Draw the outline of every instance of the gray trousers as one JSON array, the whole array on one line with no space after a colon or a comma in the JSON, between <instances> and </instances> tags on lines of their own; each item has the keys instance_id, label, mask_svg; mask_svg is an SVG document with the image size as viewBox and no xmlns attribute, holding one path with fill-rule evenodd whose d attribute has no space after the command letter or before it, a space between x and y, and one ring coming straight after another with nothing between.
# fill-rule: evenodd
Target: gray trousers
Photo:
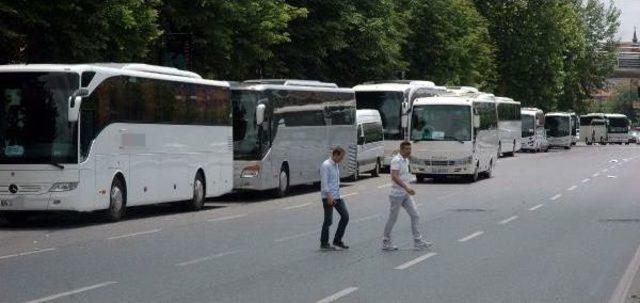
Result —
<instances>
[{"instance_id":1,"label":"gray trousers","mask_svg":"<svg viewBox=\"0 0 640 303\"><path fill-rule=\"evenodd\" d=\"M390 204L390 211L388 219L384 229L384 239L391 239L391 233L394 226L397 220L400 208L403 207L409 215L411 220L411 224L412 232L414 239L421 239L422 237L419 231L419 214L417 210L415 202L412 196L408 195L402 196L389 196Z\"/></svg>"}]
</instances>

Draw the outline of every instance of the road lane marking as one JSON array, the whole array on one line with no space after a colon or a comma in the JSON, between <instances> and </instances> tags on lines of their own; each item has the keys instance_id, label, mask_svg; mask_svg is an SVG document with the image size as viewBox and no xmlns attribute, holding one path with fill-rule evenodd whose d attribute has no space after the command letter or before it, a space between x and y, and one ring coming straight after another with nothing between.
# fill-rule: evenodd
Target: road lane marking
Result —
<instances>
[{"instance_id":1,"label":"road lane marking","mask_svg":"<svg viewBox=\"0 0 640 303\"><path fill-rule=\"evenodd\" d=\"M608 303L613 303L626 302L635 276L640 268L640 245L634 255L631 261L626 269Z\"/></svg>"},{"instance_id":2,"label":"road lane marking","mask_svg":"<svg viewBox=\"0 0 640 303\"><path fill-rule=\"evenodd\" d=\"M592 179L588 178L586 178L582 180L582 183L586 183L590 181Z\"/></svg>"},{"instance_id":3,"label":"road lane marking","mask_svg":"<svg viewBox=\"0 0 640 303\"><path fill-rule=\"evenodd\" d=\"M537 205L528 209L531 211L534 211L542 207L544 204L541 204Z\"/></svg>"},{"instance_id":4,"label":"road lane marking","mask_svg":"<svg viewBox=\"0 0 640 303\"><path fill-rule=\"evenodd\" d=\"M597 177L601 174L599 173L595 173L591 176L593 177Z\"/></svg>"},{"instance_id":5,"label":"road lane marking","mask_svg":"<svg viewBox=\"0 0 640 303\"><path fill-rule=\"evenodd\" d=\"M221 253L214 255L200 258L189 261L178 263L175 265L181 267L194 264L203 262L208 261L236 253L235 251L231 251L229 252Z\"/></svg>"},{"instance_id":6,"label":"road lane marking","mask_svg":"<svg viewBox=\"0 0 640 303\"><path fill-rule=\"evenodd\" d=\"M53 251L57 250L54 248L46 248L48 249L44 249L26 252L8 255L2 256L0 256L0 260L7 259L20 256L24 256L36 254L44 252Z\"/></svg>"},{"instance_id":7,"label":"road lane marking","mask_svg":"<svg viewBox=\"0 0 640 303\"><path fill-rule=\"evenodd\" d=\"M353 223L360 223L369 220L380 218L382 215L380 214L376 214L378 215L374 215L361 218L354 220Z\"/></svg>"},{"instance_id":8,"label":"road lane marking","mask_svg":"<svg viewBox=\"0 0 640 303\"><path fill-rule=\"evenodd\" d=\"M386 183L388 184L384 184L376 187L379 189L385 188L387 187L391 187L392 185L392 183Z\"/></svg>"},{"instance_id":9,"label":"road lane marking","mask_svg":"<svg viewBox=\"0 0 640 303\"><path fill-rule=\"evenodd\" d=\"M500 225L504 225L507 224L512 221L516 220L519 217L517 216L513 216L511 217L506 219L499 222Z\"/></svg>"},{"instance_id":10,"label":"road lane marking","mask_svg":"<svg viewBox=\"0 0 640 303\"><path fill-rule=\"evenodd\" d=\"M563 196L561 194L557 194L549 199L552 201L553 201L557 200Z\"/></svg>"},{"instance_id":11,"label":"road lane marking","mask_svg":"<svg viewBox=\"0 0 640 303\"><path fill-rule=\"evenodd\" d=\"M572 191L576 189L577 189L577 185L574 185L572 186L567 189L568 191Z\"/></svg>"},{"instance_id":12,"label":"road lane marking","mask_svg":"<svg viewBox=\"0 0 640 303\"><path fill-rule=\"evenodd\" d=\"M453 196L459 193L457 192L452 192L450 193L436 198L439 200L442 200Z\"/></svg>"},{"instance_id":13,"label":"road lane marking","mask_svg":"<svg viewBox=\"0 0 640 303\"><path fill-rule=\"evenodd\" d=\"M346 195L341 195L341 198L343 198L351 196L357 195L360 193L358 192L352 192L354 193L344 194Z\"/></svg>"},{"instance_id":14,"label":"road lane marking","mask_svg":"<svg viewBox=\"0 0 640 303\"><path fill-rule=\"evenodd\" d=\"M426 260L437 255L436 253L428 253L424 255L423 255L405 263L394 268L397 270L404 270L408 268Z\"/></svg>"},{"instance_id":15,"label":"road lane marking","mask_svg":"<svg viewBox=\"0 0 640 303\"><path fill-rule=\"evenodd\" d=\"M617 178L617 176L609 175L608 174L607 178Z\"/></svg>"},{"instance_id":16,"label":"road lane marking","mask_svg":"<svg viewBox=\"0 0 640 303\"><path fill-rule=\"evenodd\" d=\"M458 242L462 242L460 243L466 242L481 235L485 233L482 231L478 231L469 235L458 240Z\"/></svg>"},{"instance_id":17,"label":"road lane marking","mask_svg":"<svg viewBox=\"0 0 640 303\"><path fill-rule=\"evenodd\" d=\"M216 218L210 219L206 221L210 222L217 222L231 220L245 217L249 214L244 213L246 214L241 214L232 216L228 216Z\"/></svg>"},{"instance_id":18,"label":"road lane marking","mask_svg":"<svg viewBox=\"0 0 640 303\"><path fill-rule=\"evenodd\" d=\"M315 303L329 303L334 302L341 298L346 296L358 290L360 288L356 287L349 287L334 294L318 301Z\"/></svg>"},{"instance_id":19,"label":"road lane marking","mask_svg":"<svg viewBox=\"0 0 640 303\"><path fill-rule=\"evenodd\" d=\"M95 289L108 286L111 285L119 283L114 281L108 281L110 282L106 282L98 284L77 289L57 294L42 298L26 302L29 303L40 303L52 301L58 299L69 296L84 292Z\"/></svg>"},{"instance_id":20,"label":"road lane marking","mask_svg":"<svg viewBox=\"0 0 640 303\"><path fill-rule=\"evenodd\" d=\"M301 208L312 205L312 203L305 203L303 204L290 206L283 208L286 210L290 210L294 209Z\"/></svg>"},{"instance_id":21,"label":"road lane marking","mask_svg":"<svg viewBox=\"0 0 640 303\"><path fill-rule=\"evenodd\" d=\"M149 234L156 233L161 231L161 229L155 229L151 230L133 233L123 235L115 236L107 238L109 240L113 240L125 238L134 237L136 236Z\"/></svg>"},{"instance_id":22,"label":"road lane marking","mask_svg":"<svg viewBox=\"0 0 640 303\"><path fill-rule=\"evenodd\" d=\"M295 239L309 235L316 233L318 232L316 231L309 231L311 232L307 232L293 235L276 239L275 242L282 242Z\"/></svg>"}]
</instances>

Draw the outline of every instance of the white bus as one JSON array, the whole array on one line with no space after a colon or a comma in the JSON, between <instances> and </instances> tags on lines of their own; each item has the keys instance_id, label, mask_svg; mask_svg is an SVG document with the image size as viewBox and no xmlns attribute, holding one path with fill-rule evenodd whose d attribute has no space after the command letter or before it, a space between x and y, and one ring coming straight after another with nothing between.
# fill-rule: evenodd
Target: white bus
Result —
<instances>
[{"instance_id":1,"label":"white bus","mask_svg":"<svg viewBox=\"0 0 640 303\"><path fill-rule=\"evenodd\" d=\"M510 98L500 97L496 97L496 101L498 109L498 124L500 141L499 142L499 151L501 155L506 154L510 156L515 156L515 153L521 150L522 146L522 130L521 109L521 103L517 102Z\"/></svg>"},{"instance_id":2,"label":"white bus","mask_svg":"<svg viewBox=\"0 0 640 303\"><path fill-rule=\"evenodd\" d=\"M400 142L407 139L408 135L406 129L407 114L412 102L417 98L424 97L428 97L446 93L446 88L435 86L434 82L426 81L413 81L398 80L394 81L369 82L354 87L356 94L357 109L371 109L376 110L380 113L383 123L385 152L383 165L388 166L393 155L397 152Z\"/></svg>"},{"instance_id":3,"label":"white bus","mask_svg":"<svg viewBox=\"0 0 640 303\"><path fill-rule=\"evenodd\" d=\"M572 122L572 145L576 145L580 140L580 121L579 117L575 112L571 112L570 114L571 116Z\"/></svg>"},{"instance_id":4,"label":"white bus","mask_svg":"<svg viewBox=\"0 0 640 303\"><path fill-rule=\"evenodd\" d=\"M497 108L494 96L489 94L477 94L464 96L442 96L417 99L413 104L410 125L411 139L413 146L411 172L416 175L418 182L423 182L425 178L444 178L450 176L462 176L467 178L471 181L476 181L481 173L490 178L494 166L497 162L499 141L498 130Z\"/></svg>"},{"instance_id":5,"label":"white bus","mask_svg":"<svg viewBox=\"0 0 640 303\"><path fill-rule=\"evenodd\" d=\"M384 141L382 121L378 110L357 110L356 116L357 124L357 142L358 146L357 155L357 165L355 179L363 172L370 172L373 177L378 177L384 156Z\"/></svg>"},{"instance_id":6,"label":"white bus","mask_svg":"<svg viewBox=\"0 0 640 303\"><path fill-rule=\"evenodd\" d=\"M570 149L572 144L572 140L571 131L572 127L571 122L571 116L569 113L557 112L553 112L545 114L545 127L547 131L547 138L550 147L561 147L566 149Z\"/></svg>"},{"instance_id":7,"label":"white bus","mask_svg":"<svg viewBox=\"0 0 640 303\"><path fill-rule=\"evenodd\" d=\"M341 178L355 175L357 146L356 141L356 105L354 91L350 88L338 88L336 84L302 80L251 80L232 86L232 98L234 119L234 188L238 190L262 190L275 189L278 195L285 196L291 186L316 182L320 180L319 168L322 162L328 158L333 147L340 146L349 153L341 165Z\"/></svg>"},{"instance_id":8,"label":"white bus","mask_svg":"<svg viewBox=\"0 0 640 303\"><path fill-rule=\"evenodd\" d=\"M544 113L541 109L535 108L521 108L522 132L522 150L537 152L543 151L547 153L549 146L547 139L545 127L545 118Z\"/></svg>"},{"instance_id":9,"label":"white bus","mask_svg":"<svg viewBox=\"0 0 640 303\"><path fill-rule=\"evenodd\" d=\"M591 145L594 143L606 144L607 140L607 121L604 113L590 113L588 114L580 116L580 141L586 142L584 144Z\"/></svg>"},{"instance_id":10,"label":"white bus","mask_svg":"<svg viewBox=\"0 0 640 303\"><path fill-rule=\"evenodd\" d=\"M75 211L84 212L103 210L107 219L114 221L124 216L126 207L164 202L185 201L186 208L194 210L202 209L205 198L224 194L232 189L232 139L230 91L228 83L202 79L196 74L175 69L138 64L95 64L91 65L17 65L0 67L0 212L10 221L24 221L32 211Z\"/></svg>"},{"instance_id":11,"label":"white bus","mask_svg":"<svg viewBox=\"0 0 640 303\"><path fill-rule=\"evenodd\" d=\"M630 122L627 116L623 114L606 114L605 116L608 122L607 129L607 142L611 144L629 144L629 138Z\"/></svg>"}]
</instances>

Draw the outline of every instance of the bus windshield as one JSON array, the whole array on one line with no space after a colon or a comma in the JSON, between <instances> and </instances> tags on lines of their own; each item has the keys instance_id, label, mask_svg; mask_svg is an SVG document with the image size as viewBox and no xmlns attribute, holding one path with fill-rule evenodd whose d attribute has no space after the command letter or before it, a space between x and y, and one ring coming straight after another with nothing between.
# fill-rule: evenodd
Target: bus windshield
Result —
<instances>
[{"instance_id":1,"label":"bus windshield","mask_svg":"<svg viewBox=\"0 0 640 303\"><path fill-rule=\"evenodd\" d=\"M628 131L629 122L628 119L624 118L609 118L609 130L607 130L611 133L627 133Z\"/></svg>"},{"instance_id":2,"label":"bus windshield","mask_svg":"<svg viewBox=\"0 0 640 303\"><path fill-rule=\"evenodd\" d=\"M418 141L471 141L471 106L449 105L426 105L413 107L411 140Z\"/></svg>"},{"instance_id":3,"label":"bus windshield","mask_svg":"<svg viewBox=\"0 0 640 303\"><path fill-rule=\"evenodd\" d=\"M401 92L377 91L372 91L370 92L356 92L357 109L374 109L379 111L382 119L384 135L385 139L392 140L402 140L401 123L401 119L402 103L404 99L404 94Z\"/></svg>"},{"instance_id":4,"label":"bus windshield","mask_svg":"<svg viewBox=\"0 0 640 303\"><path fill-rule=\"evenodd\" d=\"M79 86L79 75L74 73L52 72L18 72L14 73L0 73L0 164L34 164L77 163L77 128L76 123L69 123L67 117L68 99Z\"/></svg>"},{"instance_id":5,"label":"bus windshield","mask_svg":"<svg viewBox=\"0 0 640 303\"><path fill-rule=\"evenodd\" d=\"M570 117L553 116L549 116L545 118L546 128L549 130L547 134L551 137L562 137L569 136L571 132Z\"/></svg>"},{"instance_id":6,"label":"bus windshield","mask_svg":"<svg viewBox=\"0 0 640 303\"><path fill-rule=\"evenodd\" d=\"M530 115L522 115L522 137L530 137L534 135L535 131L535 117Z\"/></svg>"},{"instance_id":7,"label":"bus windshield","mask_svg":"<svg viewBox=\"0 0 640 303\"><path fill-rule=\"evenodd\" d=\"M234 158L240 160L257 160L261 159L261 151L258 133L259 126L256 123L256 110L258 103L258 96L257 92L238 90L232 90L233 117L233 134Z\"/></svg>"}]
</instances>

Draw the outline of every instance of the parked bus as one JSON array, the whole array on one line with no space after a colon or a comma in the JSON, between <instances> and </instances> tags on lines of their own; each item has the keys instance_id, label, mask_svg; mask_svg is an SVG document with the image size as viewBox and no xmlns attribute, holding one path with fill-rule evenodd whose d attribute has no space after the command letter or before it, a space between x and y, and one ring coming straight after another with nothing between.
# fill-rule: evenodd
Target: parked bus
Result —
<instances>
[{"instance_id":1,"label":"parked bus","mask_svg":"<svg viewBox=\"0 0 640 303\"><path fill-rule=\"evenodd\" d=\"M494 95L488 94L461 96L442 96L417 99L413 104L412 115L409 126L411 133L410 139L414 143L412 155L411 172L415 174L419 182L423 182L425 178L443 178L454 175L466 177L471 181L476 181L481 173L490 178L493 166L497 163L499 143L497 109Z\"/></svg>"},{"instance_id":2,"label":"parked bus","mask_svg":"<svg viewBox=\"0 0 640 303\"><path fill-rule=\"evenodd\" d=\"M446 93L446 88L435 86L434 82L426 81L413 81L398 80L394 81L368 82L354 87L356 94L357 109L370 109L377 110L381 115L383 126L385 151L383 165L388 166L392 157L396 154L400 143L408 137L406 129L408 111L413 101L417 98L433 96L440 94Z\"/></svg>"},{"instance_id":3,"label":"parked bus","mask_svg":"<svg viewBox=\"0 0 640 303\"><path fill-rule=\"evenodd\" d=\"M580 141L584 141L586 145L591 145L594 143L606 144L607 140L607 121L604 113L591 113L590 114L582 115L580 117Z\"/></svg>"},{"instance_id":4,"label":"parked bus","mask_svg":"<svg viewBox=\"0 0 640 303\"><path fill-rule=\"evenodd\" d=\"M374 110L357 110L356 116L357 124L357 143L358 147L357 154L357 165L355 177L356 179L360 173L369 172L373 177L378 177L381 168L384 155L384 144L382 120L378 111Z\"/></svg>"},{"instance_id":5,"label":"parked bus","mask_svg":"<svg viewBox=\"0 0 640 303\"><path fill-rule=\"evenodd\" d=\"M545 114L545 125L547 132L547 139L549 143L549 147L561 147L567 149L571 149L572 140L571 131L572 127L571 122L571 116L569 113L553 112Z\"/></svg>"},{"instance_id":6,"label":"parked bus","mask_svg":"<svg viewBox=\"0 0 640 303\"><path fill-rule=\"evenodd\" d=\"M340 167L341 178L355 175L357 146L356 141L356 105L354 91L350 88L340 88L335 84L315 81L295 80L252 80L232 85L233 120L234 130L233 138L234 154L234 188L240 190L264 190L275 189L279 196L286 195L291 186L320 181L319 167L330 155L330 150L337 146L344 148L348 153Z\"/></svg>"},{"instance_id":7,"label":"parked bus","mask_svg":"<svg viewBox=\"0 0 640 303\"><path fill-rule=\"evenodd\" d=\"M0 168L0 213L11 222L25 221L32 212L73 211L85 212L103 210L106 218L112 221L119 220L125 213L125 207L165 202L184 201L187 208L193 210L202 209L205 198L224 194L232 190L231 108L229 86L227 82L204 80L196 74L171 68L134 64L93 64L89 65L17 65L0 67Z\"/></svg>"},{"instance_id":8,"label":"parked bus","mask_svg":"<svg viewBox=\"0 0 640 303\"><path fill-rule=\"evenodd\" d=\"M498 125L500 142L499 140L499 150L500 154L506 154L510 156L514 156L516 152L521 150L522 144L522 131L521 108L521 103L517 102L510 98L500 97L496 97L496 101L498 110Z\"/></svg>"},{"instance_id":9,"label":"parked bus","mask_svg":"<svg viewBox=\"0 0 640 303\"><path fill-rule=\"evenodd\" d=\"M606 114L605 116L608 122L607 129L607 142L613 144L629 144L629 138L630 122L626 115L622 114Z\"/></svg>"},{"instance_id":10,"label":"parked bus","mask_svg":"<svg viewBox=\"0 0 640 303\"><path fill-rule=\"evenodd\" d=\"M580 142L580 122L579 117L575 112L571 112L570 115L571 115L572 131L572 145L576 145L579 140Z\"/></svg>"},{"instance_id":11,"label":"parked bus","mask_svg":"<svg viewBox=\"0 0 640 303\"><path fill-rule=\"evenodd\" d=\"M541 151L548 152L549 146L547 139L545 127L545 119L544 112L537 108L521 108L522 132L522 149L528 151L539 152Z\"/></svg>"}]
</instances>

